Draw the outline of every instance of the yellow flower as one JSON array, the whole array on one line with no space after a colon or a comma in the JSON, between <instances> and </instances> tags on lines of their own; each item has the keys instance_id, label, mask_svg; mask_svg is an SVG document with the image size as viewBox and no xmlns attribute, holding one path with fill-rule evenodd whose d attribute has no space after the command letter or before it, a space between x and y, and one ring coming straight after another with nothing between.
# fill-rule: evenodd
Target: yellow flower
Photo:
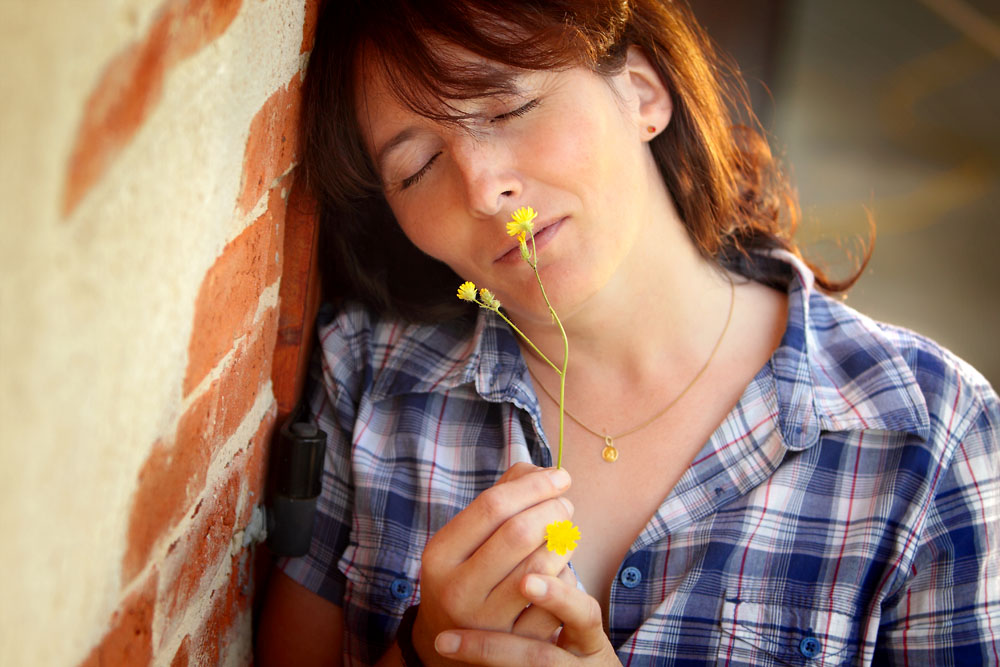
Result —
<instances>
[{"instance_id":1,"label":"yellow flower","mask_svg":"<svg viewBox=\"0 0 1000 667\"><path fill-rule=\"evenodd\" d=\"M475 284L469 281L465 281L458 289L457 294L458 299L474 302L476 301L477 290Z\"/></svg>"},{"instance_id":2,"label":"yellow flower","mask_svg":"<svg viewBox=\"0 0 1000 667\"><path fill-rule=\"evenodd\" d=\"M555 551L558 555L563 556L569 551L574 551L577 545L576 541L580 539L581 535L579 529L569 520L551 522L546 529L547 550L551 551Z\"/></svg>"},{"instance_id":3,"label":"yellow flower","mask_svg":"<svg viewBox=\"0 0 1000 667\"><path fill-rule=\"evenodd\" d=\"M512 220L505 225L509 236L516 236L529 234L533 232L533 220L538 214L530 207L521 207L512 213Z\"/></svg>"},{"instance_id":4,"label":"yellow flower","mask_svg":"<svg viewBox=\"0 0 1000 667\"><path fill-rule=\"evenodd\" d=\"M501 305L500 301L495 296L489 289L482 288L479 293L483 306L494 311L498 310Z\"/></svg>"}]
</instances>

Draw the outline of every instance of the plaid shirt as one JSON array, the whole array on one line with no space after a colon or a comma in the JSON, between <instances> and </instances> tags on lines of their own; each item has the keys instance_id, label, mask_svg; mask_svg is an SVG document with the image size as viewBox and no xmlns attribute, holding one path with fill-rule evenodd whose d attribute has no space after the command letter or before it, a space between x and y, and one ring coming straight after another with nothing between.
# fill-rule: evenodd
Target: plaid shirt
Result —
<instances>
[{"instance_id":1,"label":"plaid shirt","mask_svg":"<svg viewBox=\"0 0 1000 667\"><path fill-rule=\"evenodd\" d=\"M911 332L874 322L811 289L812 274L793 258L783 257L792 267L787 328L781 344L631 546L612 585L609 612L611 641L624 665L1000 664L1000 408L996 394L979 374L945 350ZM344 608L346 663L372 664L389 645L404 610L419 601L420 557L427 539L518 460L551 466L539 405L515 339L502 321L482 311L475 323L426 326L379 320L360 308L350 306L319 331L322 341L321 389L312 395L312 409L329 440L323 491L309 555L280 563L286 574Z\"/></svg>"}]
</instances>

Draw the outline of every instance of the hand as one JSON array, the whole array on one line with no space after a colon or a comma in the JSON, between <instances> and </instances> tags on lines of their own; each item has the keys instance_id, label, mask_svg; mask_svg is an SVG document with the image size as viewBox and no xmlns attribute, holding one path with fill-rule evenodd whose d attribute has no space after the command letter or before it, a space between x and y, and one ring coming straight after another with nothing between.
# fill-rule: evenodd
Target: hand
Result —
<instances>
[{"instance_id":1,"label":"hand","mask_svg":"<svg viewBox=\"0 0 1000 667\"><path fill-rule=\"evenodd\" d=\"M433 649L433 640L441 631L453 628L477 628L505 632L516 630L534 637L550 637L561 622L542 610L526 609L529 602L521 589L522 580L529 573L556 575L565 568L569 558L546 550L544 543L545 528L550 522L568 519L572 516L572 505L560 496L570 485L569 475L563 470L543 469L527 464L516 464L492 487L486 490L431 538L423 553L421 568L421 605L413 630L413 645L426 663L443 660Z\"/></svg>"},{"instance_id":2,"label":"hand","mask_svg":"<svg viewBox=\"0 0 1000 667\"><path fill-rule=\"evenodd\" d=\"M546 665L582 665L591 666L622 665L603 630L600 606L596 600L563 579L555 577L532 574L524 578L521 588L534 607L544 609L563 621L563 628L556 643L493 631L460 629L441 632L435 642L435 648L440 654L466 663L495 666Z\"/></svg>"},{"instance_id":3,"label":"hand","mask_svg":"<svg viewBox=\"0 0 1000 667\"><path fill-rule=\"evenodd\" d=\"M543 607L532 604L525 608L514 624L511 632L516 635L536 639L554 642L558 632L562 626L562 621ZM576 587L577 579L575 573L567 566L558 574L559 578L569 586Z\"/></svg>"}]
</instances>

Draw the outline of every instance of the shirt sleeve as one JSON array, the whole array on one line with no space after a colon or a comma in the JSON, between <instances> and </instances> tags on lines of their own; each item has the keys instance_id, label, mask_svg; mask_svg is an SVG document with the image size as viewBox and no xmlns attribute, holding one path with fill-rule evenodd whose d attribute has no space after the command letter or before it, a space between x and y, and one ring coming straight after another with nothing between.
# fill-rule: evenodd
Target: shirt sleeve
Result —
<instances>
[{"instance_id":1,"label":"shirt sleeve","mask_svg":"<svg viewBox=\"0 0 1000 667\"><path fill-rule=\"evenodd\" d=\"M883 608L874 664L925 664L1000 665L1000 444L1000 411L996 394L987 386L976 402L981 407L955 449L952 461L944 471L930 506L922 535L902 588L887 601Z\"/></svg>"},{"instance_id":2,"label":"shirt sleeve","mask_svg":"<svg viewBox=\"0 0 1000 667\"><path fill-rule=\"evenodd\" d=\"M354 490L351 472L351 443L363 372L355 346L359 336L347 314L342 314L330 324L319 329L320 348L311 363L308 404L318 426L327 436L321 495L318 499L309 552L305 556L279 559L276 564L285 574L308 589L342 607L346 579L337 565L348 544L352 525Z\"/></svg>"}]
</instances>

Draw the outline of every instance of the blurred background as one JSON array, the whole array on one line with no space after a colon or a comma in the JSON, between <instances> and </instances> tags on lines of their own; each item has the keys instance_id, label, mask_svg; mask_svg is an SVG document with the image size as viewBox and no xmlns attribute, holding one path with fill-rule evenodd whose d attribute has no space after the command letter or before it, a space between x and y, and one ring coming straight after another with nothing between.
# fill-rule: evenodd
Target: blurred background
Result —
<instances>
[{"instance_id":1,"label":"blurred background","mask_svg":"<svg viewBox=\"0 0 1000 667\"><path fill-rule=\"evenodd\" d=\"M856 239L868 236L866 208L877 223L877 244L870 266L848 296L846 303L876 319L909 327L938 341L979 369L996 389L1000 386L1000 162L1000 5L993 0L798 0L696 0L691 4L715 41L737 61L747 81L754 106L778 154L782 156L800 196L804 219L797 235L808 257L821 260L836 277L849 274L848 252L858 253Z\"/></svg>"}]
</instances>

